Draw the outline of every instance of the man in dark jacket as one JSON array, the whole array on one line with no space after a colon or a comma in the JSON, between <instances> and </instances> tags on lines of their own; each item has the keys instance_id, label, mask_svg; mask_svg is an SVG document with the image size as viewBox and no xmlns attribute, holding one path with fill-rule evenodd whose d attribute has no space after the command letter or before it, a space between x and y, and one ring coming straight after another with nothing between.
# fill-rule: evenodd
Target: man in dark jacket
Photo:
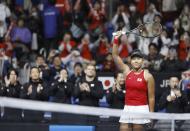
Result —
<instances>
[{"instance_id":1,"label":"man in dark jacket","mask_svg":"<svg viewBox=\"0 0 190 131\"><path fill-rule=\"evenodd\" d=\"M101 82L97 80L96 75L96 73L95 66L90 64L88 64L84 72L85 72L85 75L79 83L78 81L78 83L74 90L74 96L79 98L79 104L82 105L90 106L94 106L98 107L99 105L99 99L100 99L103 97L104 93L103 86Z\"/></svg>"},{"instance_id":2,"label":"man in dark jacket","mask_svg":"<svg viewBox=\"0 0 190 131\"><path fill-rule=\"evenodd\" d=\"M162 95L159 102L159 107L160 109L164 109L165 108L167 113L184 113L184 108L187 103L187 98L185 94L178 88L179 80L177 77L170 77L170 85L169 83L170 88L165 91Z\"/></svg>"},{"instance_id":3,"label":"man in dark jacket","mask_svg":"<svg viewBox=\"0 0 190 131\"><path fill-rule=\"evenodd\" d=\"M162 95L159 102L159 108L161 109L165 109L167 113L185 113L185 107L187 104L187 97L185 93L179 89L178 84L179 86L179 80L178 78L173 76L174 77L170 77L170 80L169 89L166 90ZM176 130L180 130L181 125L185 122L183 121L175 121L176 125L177 125Z\"/></svg>"},{"instance_id":4,"label":"man in dark jacket","mask_svg":"<svg viewBox=\"0 0 190 131\"><path fill-rule=\"evenodd\" d=\"M178 88L179 80L177 77L171 77L170 80L170 88L165 91L162 95L159 102L159 107L160 109L164 109L165 108L167 113L184 113L184 108L187 103L187 98L185 94Z\"/></svg>"},{"instance_id":5,"label":"man in dark jacket","mask_svg":"<svg viewBox=\"0 0 190 131\"><path fill-rule=\"evenodd\" d=\"M71 104L71 99L73 91L73 84L69 81L68 76L68 71L64 68L60 71L59 75L58 79L57 79L53 81L49 90L50 99L52 102L68 104ZM55 122L61 122L66 123L64 122L70 121L68 120L74 117L72 114L66 113L60 113L52 112L52 115L51 120Z\"/></svg>"},{"instance_id":6,"label":"man in dark jacket","mask_svg":"<svg viewBox=\"0 0 190 131\"><path fill-rule=\"evenodd\" d=\"M49 95L53 98L52 100L53 102L64 103L71 104L71 99L73 88L73 84L69 81L68 76L68 72L64 67L60 72L59 78L54 81L51 85L50 89L49 90Z\"/></svg>"},{"instance_id":7,"label":"man in dark jacket","mask_svg":"<svg viewBox=\"0 0 190 131\"><path fill-rule=\"evenodd\" d=\"M85 75L84 76L76 85L74 89L74 96L79 99L79 105L92 106L98 107L99 105L99 100L103 97L104 93L103 86L101 82L97 80L96 75L96 73L95 66L91 64L88 64L85 69L84 71ZM99 118L94 116L86 116L82 115L81 117L79 114L79 118L82 123L84 122L84 124L90 124L88 123L89 121L91 125L92 123L93 122L97 122Z\"/></svg>"},{"instance_id":8,"label":"man in dark jacket","mask_svg":"<svg viewBox=\"0 0 190 131\"><path fill-rule=\"evenodd\" d=\"M26 99L34 100L47 101L48 99L48 90L47 83L46 83L40 79L40 69L37 67L32 67L30 73L30 78L31 78L29 82L25 84L24 85L21 91L20 97ZM43 112L32 111L24 110L24 120L27 121L41 121L43 118Z\"/></svg>"},{"instance_id":9,"label":"man in dark jacket","mask_svg":"<svg viewBox=\"0 0 190 131\"><path fill-rule=\"evenodd\" d=\"M185 94L178 88L179 80L177 77L171 77L170 80L170 88L165 91L162 95L159 102L159 107L160 109L164 109L165 108L167 113L184 113L184 108L187 103L187 98Z\"/></svg>"}]
</instances>

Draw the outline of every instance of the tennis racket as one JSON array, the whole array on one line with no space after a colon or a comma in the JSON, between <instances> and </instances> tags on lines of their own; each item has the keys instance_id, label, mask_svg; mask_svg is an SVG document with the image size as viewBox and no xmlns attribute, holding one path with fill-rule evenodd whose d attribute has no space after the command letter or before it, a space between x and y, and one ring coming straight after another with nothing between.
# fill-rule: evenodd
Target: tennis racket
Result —
<instances>
[{"instance_id":1,"label":"tennis racket","mask_svg":"<svg viewBox=\"0 0 190 131\"><path fill-rule=\"evenodd\" d=\"M125 35L132 34L143 37L148 38L152 38L156 37L160 35L162 31L162 25L158 22L147 22L149 23L145 23L140 25L134 29L129 31L123 30L120 32L123 34L127 34ZM115 32L112 34L113 36L117 35L117 32Z\"/></svg>"}]
</instances>

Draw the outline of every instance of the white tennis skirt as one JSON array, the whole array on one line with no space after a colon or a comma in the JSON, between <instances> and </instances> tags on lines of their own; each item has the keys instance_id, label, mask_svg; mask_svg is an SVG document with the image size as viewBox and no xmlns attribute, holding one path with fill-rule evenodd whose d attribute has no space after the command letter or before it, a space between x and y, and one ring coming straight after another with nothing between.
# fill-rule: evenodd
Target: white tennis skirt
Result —
<instances>
[{"instance_id":1,"label":"white tennis skirt","mask_svg":"<svg viewBox=\"0 0 190 131\"><path fill-rule=\"evenodd\" d=\"M148 105L136 106L131 106L125 105L123 111L123 112L120 118L119 122L122 123L128 123L139 124L143 124L150 123L150 119L139 119L131 118L125 115L128 115L124 113L127 113L125 112L130 113L148 113L149 111L149 107Z\"/></svg>"}]
</instances>

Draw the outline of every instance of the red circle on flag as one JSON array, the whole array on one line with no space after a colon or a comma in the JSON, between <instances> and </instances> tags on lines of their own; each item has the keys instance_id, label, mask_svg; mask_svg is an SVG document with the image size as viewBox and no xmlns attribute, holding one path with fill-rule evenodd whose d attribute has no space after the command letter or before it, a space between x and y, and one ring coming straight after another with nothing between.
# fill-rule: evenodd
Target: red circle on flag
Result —
<instances>
[{"instance_id":1,"label":"red circle on flag","mask_svg":"<svg viewBox=\"0 0 190 131\"><path fill-rule=\"evenodd\" d=\"M105 86L109 86L110 85L110 81L109 80L105 80L104 82Z\"/></svg>"}]
</instances>

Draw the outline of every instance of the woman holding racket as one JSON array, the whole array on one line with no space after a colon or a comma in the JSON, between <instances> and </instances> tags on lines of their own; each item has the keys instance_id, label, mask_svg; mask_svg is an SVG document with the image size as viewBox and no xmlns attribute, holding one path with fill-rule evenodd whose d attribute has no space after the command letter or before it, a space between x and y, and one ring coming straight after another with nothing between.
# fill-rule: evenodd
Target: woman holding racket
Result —
<instances>
[{"instance_id":1,"label":"woman holding racket","mask_svg":"<svg viewBox=\"0 0 190 131\"><path fill-rule=\"evenodd\" d=\"M119 69L123 72L125 76L126 88L125 100L125 104L122 115L121 114L120 121L120 131L144 131L144 125L151 122L149 119L141 119L129 118L125 113L125 112L130 113L143 113L154 112L155 98L155 93L154 95L155 88L155 84L153 76L149 72L148 70L144 70L142 67L144 58L143 59L143 55L139 50L135 50L131 53L130 58L131 58L130 63L130 65L125 64L119 56L118 53L118 48L119 40L121 36L123 33L122 31L119 31L115 33L113 43L113 48L112 53L114 60L114 61Z\"/></svg>"}]
</instances>

